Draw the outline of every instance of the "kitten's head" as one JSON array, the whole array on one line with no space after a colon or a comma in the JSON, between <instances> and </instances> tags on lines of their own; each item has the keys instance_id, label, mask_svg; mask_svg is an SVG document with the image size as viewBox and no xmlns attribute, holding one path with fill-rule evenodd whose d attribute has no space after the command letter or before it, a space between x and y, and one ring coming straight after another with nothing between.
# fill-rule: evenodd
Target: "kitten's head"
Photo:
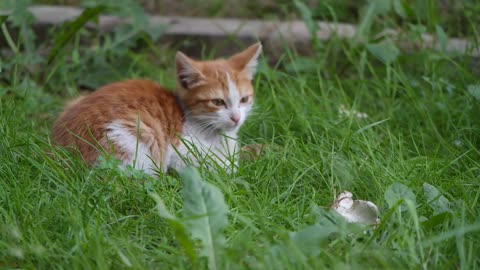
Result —
<instances>
[{"instance_id":1,"label":"kitten's head","mask_svg":"<svg viewBox=\"0 0 480 270\"><path fill-rule=\"evenodd\" d=\"M177 52L176 59L177 85L177 93L184 104L186 111L186 117L206 130L211 129L219 131L233 131L238 129L246 119L253 104L253 88L251 82L255 74L257 65L257 59L262 49L261 43L256 43L243 51L234 55L227 59L221 59L210 61L196 61L188 57L181 52Z\"/></svg>"}]
</instances>

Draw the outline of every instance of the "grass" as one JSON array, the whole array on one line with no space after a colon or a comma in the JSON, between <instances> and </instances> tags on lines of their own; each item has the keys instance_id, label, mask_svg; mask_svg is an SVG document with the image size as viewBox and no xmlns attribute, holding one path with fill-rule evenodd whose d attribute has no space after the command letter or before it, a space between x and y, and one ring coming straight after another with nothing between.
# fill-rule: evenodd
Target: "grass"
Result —
<instances>
[{"instance_id":1,"label":"grass","mask_svg":"<svg viewBox=\"0 0 480 270\"><path fill-rule=\"evenodd\" d=\"M241 143L265 144L265 152L259 159L242 161L238 173L200 171L203 180L218 188L228 206L228 223L220 234L227 242L215 248L220 252L219 269L480 269L480 235L480 101L474 90L479 88L478 73L471 65L472 58L429 51L402 53L386 64L365 47L353 45L346 41L332 40L323 44L313 56L305 59L287 50L277 66L267 66L263 60L256 81L256 111L241 130ZM183 224L189 220L183 194L185 184L177 175L162 175L150 180L135 172L129 175L116 170L109 160L94 168L87 167L75 155L53 147L50 138L50 128L64 101L77 94L77 84L100 84L95 75L107 65L114 75L111 79L135 77L151 78L169 86L173 86L172 49L148 46L132 51L130 47L100 48L93 53L73 39L70 49L56 56L51 66L24 66L31 59L25 44L18 44L24 52L1 60L0 103L0 268L50 269L55 268L84 269L207 269L207 259L192 262L181 242L180 234L171 223L160 215L151 194L156 194L164 201L166 208ZM343 190L350 190L356 198L372 201L379 207L382 224L377 228L348 224L327 211L335 196ZM347 109L367 113L367 119L339 113L342 105ZM195 255L200 253L202 242L191 241ZM385 196L392 193L402 199L392 201ZM127 65L114 64L118 58Z\"/></svg>"}]
</instances>

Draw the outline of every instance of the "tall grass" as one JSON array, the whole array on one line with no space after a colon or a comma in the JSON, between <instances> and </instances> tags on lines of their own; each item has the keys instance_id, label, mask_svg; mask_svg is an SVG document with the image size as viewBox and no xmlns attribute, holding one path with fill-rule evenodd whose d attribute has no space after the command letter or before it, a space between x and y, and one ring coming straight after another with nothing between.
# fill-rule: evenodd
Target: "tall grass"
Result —
<instances>
[{"instance_id":1,"label":"tall grass","mask_svg":"<svg viewBox=\"0 0 480 270\"><path fill-rule=\"evenodd\" d=\"M27 35L13 44L22 51L1 60L0 103L0 267L10 268L135 269L189 269L193 268L242 269L478 269L480 248L480 150L480 107L478 74L471 67L471 59L429 51L406 53L398 51L395 55L383 47L374 48L335 39L320 45L315 56L305 59L288 50L276 68L270 67L262 60L256 82L256 110L241 131L241 143L264 144L264 152L258 159L242 161L238 173L200 171L201 179L164 174L150 179L139 173L117 171L114 160L105 160L98 166L89 169L76 155L54 147L50 140L50 128L65 99L77 93L76 85L90 83L92 87L102 83L96 73L107 65L114 75L110 80L139 76L154 79L169 86L173 85L172 50L155 48L154 54L163 56L155 66L150 59L152 41L140 32L136 36L147 48L131 51L133 45L120 42L117 47L110 47L109 37L93 52L78 42L80 30L54 58L46 76L38 76L42 69L24 65L32 55L22 53L27 47L29 26L16 25ZM376 228L346 223L328 210L335 196L343 190L351 190L356 198L369 200L379 205L381 224ZM226 240L215 246L222 255L212 260L212 253L205 252L204 224L198 220L213 214L199 215L191 209L201 200L221 204L228 220L222 219L214 234ZM367 113L366 119L345 114L345 110ZM214 188L215 197L198 191ZM119 57L127 66L115 65ZM46 59L37 59L40 66Z\"/></svg>"}]
</instances>

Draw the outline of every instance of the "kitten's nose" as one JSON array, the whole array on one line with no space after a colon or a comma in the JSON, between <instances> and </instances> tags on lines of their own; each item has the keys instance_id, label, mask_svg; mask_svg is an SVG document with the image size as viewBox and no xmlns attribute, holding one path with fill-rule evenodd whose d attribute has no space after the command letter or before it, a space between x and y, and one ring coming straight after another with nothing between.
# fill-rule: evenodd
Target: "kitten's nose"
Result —
<instances>
[{"instance_id":1,"label":"kitten's nose","mask_svg":"<svg viewBox=\"0 0 480 270\"><path fill-rule=\"evenodd\" d=\"M240 116L235 114L236 115L232 115L230 118L235 124L239 124L238 123L240 119Z\"/></svg>"}]
</instances>

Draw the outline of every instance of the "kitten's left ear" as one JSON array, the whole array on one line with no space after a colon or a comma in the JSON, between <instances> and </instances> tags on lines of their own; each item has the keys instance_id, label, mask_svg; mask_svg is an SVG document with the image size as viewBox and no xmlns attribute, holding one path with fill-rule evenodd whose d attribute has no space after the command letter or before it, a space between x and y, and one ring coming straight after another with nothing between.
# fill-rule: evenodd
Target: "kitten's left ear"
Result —
<instances>
[{"instance_id":1,"label":"kitten's left ear","mask_svg":"<svg viewBox=\"0 0 480 270\"><path fill-rule=\"evenodd\" d=\"M201 85L204 81L205 77L199 69L195 61L191 59L180 51L176 52L176 65L177 81L182 88L186 90L189 90L197 86Z\"/></svg>"},{"instance_id":2,"label":"kitten's left ear","mask_svg":"<svg viewBox=\"0 0 480 270\"><path fill-rule=\"evenodd\" d=\"M237 70L245 72L249 80L253 79L253 78L257 70L257 66L258 58L262 50L262 46L260 42L252 45L243 51L234 55L228 59L231 65L235 67Z\"/></svg>"}]
</instances>

